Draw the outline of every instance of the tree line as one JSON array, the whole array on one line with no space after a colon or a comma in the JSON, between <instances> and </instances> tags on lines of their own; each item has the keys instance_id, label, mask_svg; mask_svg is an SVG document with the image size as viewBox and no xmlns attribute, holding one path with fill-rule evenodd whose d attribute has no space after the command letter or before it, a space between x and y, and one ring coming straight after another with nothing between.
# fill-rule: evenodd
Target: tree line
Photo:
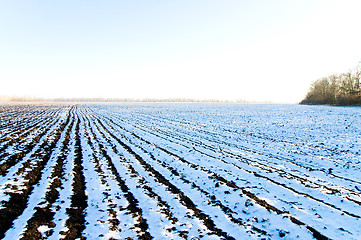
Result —
<instances>
[{"instance_id":1,"label":"tree line","mask_svg":"<svg viewBox=\"0 0 361 240\"><path fill-rule=\"evenodd\" d=\"M299 104L313 104L338 105L342 106L355 105L361 105L361 87L360 83L361 69L357 68L356 70L352 70L348 72L340 74L336 74L326 77L324 77L313 82L306 96Z\"/></svg>"}]
</instances>

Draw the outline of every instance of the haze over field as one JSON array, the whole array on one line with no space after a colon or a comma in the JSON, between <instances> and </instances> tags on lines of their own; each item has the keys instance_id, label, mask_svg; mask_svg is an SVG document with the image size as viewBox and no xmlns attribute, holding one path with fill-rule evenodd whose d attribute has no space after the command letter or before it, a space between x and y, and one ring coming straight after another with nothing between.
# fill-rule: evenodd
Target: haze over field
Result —
<instances>
[{"instance_id":1,"label":"haze over field","mask_svg":"<svg viewBox=\"0 0 361 240\"><path fill-rule=\"evenodd\" d=\"M312 81L330 74L344 72L356 66L361 59L361 34L359 30L361 2L356 0L334 1L325 0L289 1L284 0L270 1L217 1L213 0L193 1L84 1L1 1L0 6L0 96L27 96L43 98L77 97L128 98L154 98L237 99L293 103L299 102L305 95Z\"/></svg>"}]
</instances>

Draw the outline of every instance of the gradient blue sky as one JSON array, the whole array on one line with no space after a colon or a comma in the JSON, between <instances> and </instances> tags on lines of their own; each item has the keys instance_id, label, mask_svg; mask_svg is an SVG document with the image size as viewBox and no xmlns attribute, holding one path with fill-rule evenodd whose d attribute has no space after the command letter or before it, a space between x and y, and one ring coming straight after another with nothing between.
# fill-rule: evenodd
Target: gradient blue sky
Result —
<instances>
[{"instance_id":1,"label":"gradient blue sky","mask_svg":"<svg viewBox=\"0 0 361 240\"><path fill-rule=\"evenodd\" d=\"M107 1L83 0L76 1L64 0L60 1L30 0L4 1L0 2L0 94L9 96L64 97L173 98L179 97L203 99L207 98L236 99L296 103L304 97L311 82L321 77L350 70L358 65L361 58L361 13L361 1L341 0L337 1L331 0L256 0L252 1L230 0L224 1L216 0L167 0Z\"/></svg>"}]
</instances>

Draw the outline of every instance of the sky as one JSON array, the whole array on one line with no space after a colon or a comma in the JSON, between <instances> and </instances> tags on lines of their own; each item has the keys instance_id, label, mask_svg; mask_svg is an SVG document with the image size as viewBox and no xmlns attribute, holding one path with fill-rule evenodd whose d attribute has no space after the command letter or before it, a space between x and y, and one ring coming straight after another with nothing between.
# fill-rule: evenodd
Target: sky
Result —
<instances>
[{"instance_id":1,"label":"sky","mask_svg":"<svg viewBox=\"0 0 361 240\"><path fill-rule=\"evenodd\" d=\"M297 103L305 96L312 81L329 75L349 71L361 64L361 13L361 0L228 0L138 0L134 1L116 0L97 1L93 0L63 1L32 0L20 0L14 1L0 0L0 96L21 96L46 98L73 97L133 98L179 98L263 101L286 103Z\"/></svg>"}]
</instances>

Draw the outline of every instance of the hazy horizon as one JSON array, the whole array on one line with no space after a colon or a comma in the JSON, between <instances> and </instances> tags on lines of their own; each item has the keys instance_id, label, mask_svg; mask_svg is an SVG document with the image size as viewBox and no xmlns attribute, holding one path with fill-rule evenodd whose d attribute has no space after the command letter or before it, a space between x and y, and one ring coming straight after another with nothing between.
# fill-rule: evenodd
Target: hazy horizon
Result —
<instances>
[{"instance_id":1,"label":"hazy horizon","mask_svg":"<svg viewBox=\"0 0 361 240\"><path fill-rule=\"evenodd\" d=\"M311 82L319 78L353 69L361 62L361 34L359 30L361 2L355 0L333 1L322 0L292 1L281 0L273 1L193 1L139 1L135 2L115 1L98 2L94 1L71 1L51 2L42 0L34 2L21 0L2 2L0 6L0 79L1 83L0 96L34 98L76 98L161 99L215 99L227 101L240 99L251 102L297 103L305 96Z\"/></svg>"},{"instance_id":2,"label":"hazy horizon","mask_svg":"<svg viewBox=\"0 0 361 240\"><path fill-rule=\"evenodd\" d=\"M237 103L254 104L252 103L269 104L283 104L281 103L266 101L251 101L243 99L207 99L185 98L103 98L105 97L83 98L72 97L66 98L42 98L27 96L17 97L19 96L0 96L0 103L54 103L68 103L90 103L94 102L105 103L178 103Z\"/></svg>"}]
</instances>

